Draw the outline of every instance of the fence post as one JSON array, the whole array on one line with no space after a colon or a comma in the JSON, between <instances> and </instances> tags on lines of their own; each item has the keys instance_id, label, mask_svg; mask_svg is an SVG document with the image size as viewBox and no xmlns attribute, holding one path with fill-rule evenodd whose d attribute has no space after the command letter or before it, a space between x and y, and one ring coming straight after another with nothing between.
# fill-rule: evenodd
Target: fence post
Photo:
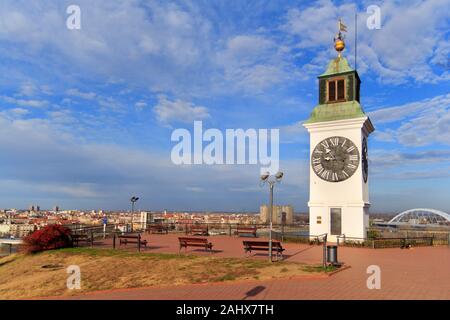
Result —
<instances>
[{"instance_id":1,"label":"fence post","mask_svg":"<svg viewBox=\"0 0 450 320\"><path fill-rule=\"evenodd\" d=\"M92 248L94 243L94 238L92 230L91 233L91 238L90 236L91 240L90 238L91 245L91 249Z\"/></svg>"},{"instance_id":2,"label":"fence post","mask_svg":"<svg viewBox=\"0 0 450 320\"><path fill-rule=\"evenodd\" d=\"M138 252L140 252L141 244L141 236L139 232L138 237Z\"/></svg>"},{"instance_id":3,"label":"fence post","mask_svg":"<svg viewBox=\"0 0 450 320\"><path fill-rule=\"evenodd\" d=\"M231 224L229 224L229 236L231 236Z\"/></svg>"},{"instance_id":4,"label":"fence post","mask_svg":"<svg viewBox=\"0 0 450 320\"><path fill-rule=\"evenodd\" d=\"M116 232L114 232L113 239L113 249L117 248L116 247Z\"/></svg>"},{"instance_id":5,"label":"fence post","mask_svg":"<svg viewBox=\"0 0 450 320\"><path fill-rule=\"evenodd\" d=\"M327 240L327 235L325 235L323 242L323 267L326 268L326 258L327 254L326 250Z\"/></svg>"}]
</instances>

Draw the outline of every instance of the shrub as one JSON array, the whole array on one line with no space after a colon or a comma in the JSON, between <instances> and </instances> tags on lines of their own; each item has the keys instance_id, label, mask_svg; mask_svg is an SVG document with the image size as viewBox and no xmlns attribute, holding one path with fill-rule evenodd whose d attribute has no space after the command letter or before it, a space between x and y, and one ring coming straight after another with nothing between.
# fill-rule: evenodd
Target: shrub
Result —
<instances>
[{"instance_id":1,"label":"shrub","mask_svg":"<svg viewBox=\"0 0 450 320\"><path fill-rule=\"evenodd\" d=\"M374 229L367 231L367 237L370 239L376 239L381 237L381 233L377 230L372 230Z\"/></svg>"},{"instance_id":2,"label":"shrub","mask_svg":"<svg viewBox=\"0 0 450 320\"><path fill-rule=\"evenodd\" d=\"M28 236L24 239L25 249L26 253L33 253L40 252L45 250L49 250L61 248L70 247L72 243L71 238L71 230L63 226L59 225L48 225L41 229L34 232Z\"/></svg>"}]
</instances>

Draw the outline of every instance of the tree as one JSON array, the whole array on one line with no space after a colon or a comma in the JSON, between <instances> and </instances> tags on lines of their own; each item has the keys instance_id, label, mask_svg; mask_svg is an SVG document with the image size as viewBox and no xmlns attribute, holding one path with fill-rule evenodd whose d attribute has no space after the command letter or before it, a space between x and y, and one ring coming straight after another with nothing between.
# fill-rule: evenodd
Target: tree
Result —
<instances>
[{"instance_id":1,"label":"tree","mask_svg":"<svg viewBox=\"0 0 450 320\"><path fill-rule=\"evenodd\" d=\"M72 245L71 236L71 230L63 226L59 225L48 225L41 229L34 232L28 236L24 240L26 253L33 253L40 252L46 250L51 250L61 248L69 247Z\"/></svg>"}]
</instances>

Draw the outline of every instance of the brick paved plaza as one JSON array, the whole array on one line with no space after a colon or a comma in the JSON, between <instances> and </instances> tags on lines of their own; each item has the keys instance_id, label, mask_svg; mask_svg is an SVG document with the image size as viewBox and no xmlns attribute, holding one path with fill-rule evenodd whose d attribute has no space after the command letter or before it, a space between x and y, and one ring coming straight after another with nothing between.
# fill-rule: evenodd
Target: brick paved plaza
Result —
<instances>
[{"instance_id":1,"label":"brick paved plaza","mask_svg":"<svg viewBox=\"0 0 450 320\"><path fill-rule=\"evenodd\" d=\"M409 249L369 249L338 247L338 260L351 267L330 276L278 279L263 281L248 281L142 288L95 292L74 297L70 299L169 299L173 300L208 299L317 299L450 299L450 247L440 246L436 247L421 247ZM320 264L322 260L322 246L310 246L306 244L283 243L286 249L284 257L287 261L310 264ZM245 258L242 243L243 238L224 236L207 237L214 245L212 256ZM149 241L149 248L143 250L144 252L167 253L178 253L178 235L171 234L167 235L147 235L143 237ZM367 289L366 282L369 275L366 271L369 265L378 265L381 269L381 289ZM190 248L187 254L211 255L200 249ZM250 259L267 259L266 254L253 255ZM256 295L247 296L247 292L259 287ZM102 246L111 247L111 240L107 240Z\"/></svg>"}]
</instances>

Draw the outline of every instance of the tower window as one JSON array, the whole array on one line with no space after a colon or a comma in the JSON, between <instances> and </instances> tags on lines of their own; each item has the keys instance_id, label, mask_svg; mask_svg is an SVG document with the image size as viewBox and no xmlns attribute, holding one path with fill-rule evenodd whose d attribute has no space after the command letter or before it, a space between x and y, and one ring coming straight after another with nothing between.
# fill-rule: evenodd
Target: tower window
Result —
<instances>
[{"instance_id":1,"label":"tower window","mask_svg":"<svg viewBox=\"0 0 450 320\"><path fill-rule=\"evenodd\" d=\"M328 80L328 102L334 102L345 101L345 80L343 79L336 79L332 80Z\"/></svg>"}]
</instances>

